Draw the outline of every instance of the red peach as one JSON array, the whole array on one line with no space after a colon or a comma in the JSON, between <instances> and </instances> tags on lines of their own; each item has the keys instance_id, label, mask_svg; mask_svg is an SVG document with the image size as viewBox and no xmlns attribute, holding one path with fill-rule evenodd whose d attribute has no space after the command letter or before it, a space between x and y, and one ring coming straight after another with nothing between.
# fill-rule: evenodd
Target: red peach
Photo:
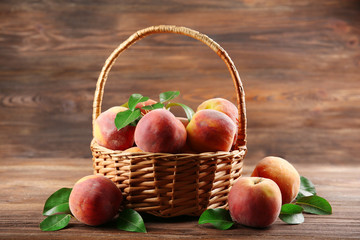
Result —
<instances>
[{"instance_id":1,"label":"red peach","mask_svg":"<svg viewBox=\"0 0 360 240\"><path fill-rule=\"evenodd\" d=\"M156 100L148 99L147 101L138 103L135 108L140 108L146 106L152 105L158 102L154 101ZM150 111L148 110L140 109L142 114L143 115L144 115Z\"/></svg>"},{"instance_id":2,"label":"red peach","mask_svg":"<svg viewBox=\"0 0 360 240\"><path fill-rule=\"evenodd\" d=\"M231 148L233 143L237 128L234 122L225 114L221 112L215 110L209 109L204 109L206 110L201 110L195 113L186 128L188 136L188 142L190 147L194 150L198 152L206 152L225 151L229 151Z\"/></svg>"},{"instance_id":3,"label":"red peach","mask_svg":"<svg viewBox=\"0 0 360 240\"><path fill-rule=\"evenodd\" d=\"M281 193L279 188L275 182L269 179L256 177L240 177L234 184L230 190L228 197L229 211L234 221L243 225L258 228L263 228L268 226L275 222L275 221L279 215L281 208Z\"/></svg>"},{"instance_id":4,"label":"red peach","mask_svg":"<svg viewBox=\"0 0 360 240\"><path fill-rule=\"evenodd\" d=\"M236 125L238 125L238 121L239 115L238 109L233 103L226 99L222 98L211 98L213 99L209 99L203 102L198 106L197 111L203 110L206 109L211 109L219 111L224 113L230 117Z\"/></svg>"},{"instance_id":5,"label":"red peach","mask_svg":"<svg viewBox=\"0 0 360 240\"><path fill-rule=\"evenodd\" d=\"M94 137L97 143L101 146L114 150L123 150L133 146L134 142L134 137L135 127L129 125L119 130L115 127L115 120L117 113L127 110L127 108L119 106L117 106L109 109L99 115L95 122L94 127Z\"/></svg>"},{"instance_id":6,"label":"red peach","mask_svg":"<svg viewBox=\"0 0 360 240\"><path fill-rule=\"evenodd\" d=\"M251 175L253 177L262 177L272 179L279 187L281 191L282 195L282 204L290 203L295 199L299 191L300 187L300 176L296 169L286 160L278 157L269 156L261 160L256 166L254 170Z\"/></svg>"},{"instance_id":7,"label":"red peach","mask_svg":"<svg viewBox=\"0 0 360 240\"><path fill-rule=\"evenodd\" d=\"M71 212L79 221L88 225L95 226L103 224L113 219L118 212L122 202L122 193L111 180L101 175L91 175L82 178L76 182L71 192L69 199L69 205Z\"/></svg>"},{"instance_id":8,"label":"red peach","mask_svg":"<svg viewBox=\"0 0 360 240\"><path fill-rule=\"evenodd\" d=\"M140 152L144 152L138 147L133 147L129 148L123 151L126 152L133 152L131 153Z\"/></svg>"},{"instance_id":9,"label":"red peach","mask_svg":"<svg viewBox=\"0 0 360 240\"><path fill-rule=\"evenodd\" d=\"M135 134L135 142L137 146L141 149L146 152L176 153L182 150L186 142L186 130L183 124L169 111L165 109L156 109L149 112L143 117L141 118L136 127Z\"/></svg>"},{"instance_id":10,"label":"red peach","mask_svg":"<svg viewBox=\"0 0 360 240\"><path fill-rule=\"evenodd\" d=\"M177 119L181 121L185 128L186 128L189 122L190 121L186 118L182 117L176 117Z\"/></svg>"}]
</instances>

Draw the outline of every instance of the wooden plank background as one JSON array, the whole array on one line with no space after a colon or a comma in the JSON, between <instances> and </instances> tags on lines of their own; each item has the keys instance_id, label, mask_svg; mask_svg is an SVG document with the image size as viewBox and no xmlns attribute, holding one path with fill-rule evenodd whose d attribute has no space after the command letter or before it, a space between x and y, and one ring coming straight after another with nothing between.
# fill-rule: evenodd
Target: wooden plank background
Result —
<instances>
[{"instance_id":1,"label":"wooden plank background","mask_svg":"<svg viewBox=\"0 0 360 240\"><path fill-rule=\"evenodd\" d=\"M55 157L81 157L90 158L91 123L92 103L96 81L104 62L115 47L136 31L151 25L168 24L187 26L206 34L215 40L227 51L237 67L245 88L248 119L248 158L257 160L267 155L279 155L297 162L360 162L357 156L360 138L360 54L359 50L360 24L360 1L260 1L134 1L32 1L2 0L0 4L0 149L2 159L10 157L38 158ZM183 36L164 34L149 37L141 41L121 55L110 75L105 91L103 109L125 102L131 93L138 92L156 99L159 92L170 90L181 90L180 101L195 108L202 100L213 97L224 97L235 102L235 94L229 74L223 62L209 49L201 43Z\"/></svg>"}]
</instances>

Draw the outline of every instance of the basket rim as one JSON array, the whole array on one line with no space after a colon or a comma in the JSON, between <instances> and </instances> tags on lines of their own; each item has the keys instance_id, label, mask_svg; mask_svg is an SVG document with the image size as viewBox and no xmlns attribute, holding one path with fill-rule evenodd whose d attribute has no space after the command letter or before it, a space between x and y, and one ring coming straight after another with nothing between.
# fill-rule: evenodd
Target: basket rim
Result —
<instances>
[{"instance_id":1,"label":"basket rim","mask_svg":"<svg viewBox=\"0 0 360 240\"><path fill-rule=\"evenodd\" d=\"M101 151L105 154L123 156L141 156L145 158L146 157L165 157L163 158L170 157L192 157L190 156L198 157L202 156L207 157L210 155L215 156L213 157L226 155L233 156L239 154L244 154L244 156L247 152L247 147L245 146L241 146L236 149L229 151L204 152L198 153L165 153L155 152L157 153L149 152L124 152L124 150L113 150L102 146L97 143L94 138L91 142L91 149L96 148Z\"/></svg>"}]
</instances>

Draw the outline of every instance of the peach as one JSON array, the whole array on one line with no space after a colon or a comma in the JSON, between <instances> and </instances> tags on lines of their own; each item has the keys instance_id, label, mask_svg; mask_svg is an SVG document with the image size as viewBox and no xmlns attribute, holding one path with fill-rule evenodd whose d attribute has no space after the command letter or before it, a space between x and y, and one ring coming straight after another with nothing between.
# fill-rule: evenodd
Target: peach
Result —
<instances>
[{"instance_id":1,"label":"peach","mask_svg":"<svg viewBox=\"0 0 360 240\"><path fill-rule=\"evenodd\" d=\"M238 122L239 114L238 109L233 103L226 99L222 98L211 98L213 99L209 99L203 102L198 106L197 111L203 110L206 109L211 109L219 111L224 113L230 117L237 126Z\"/></svg>"},{"instance_id":2,"label":"peach","mask_svg":"<svg viewBox=\"0 0 360 240\"><path fill-rule=\"evenodd\" d=\"M147 101L138 103L135 108L140 108L146 106L152 105L158 102L154 101L156 100L148 99ZM143 115L144 115L150 111L148 110L140 109L142 114Z\"/></svg>"},{"instance_id":3,"label":"peach","mask_svg":"<svg viewBox=\"0 0 360 240\"><path fill-rule=\"evenodd\" d=\"M76 182L71 192L69 199L69 205L71 212L74 216L77 219L81 222L88 225L95 226L103 224L113 219L118 212L122 202L122 194L119 188L109 179L101 175L90 175L80 179L80 180Z\"/></svg>"},{"instance_id":4,"label":"peach","mask_svg":"<svg viewBox=\"0 0 360 240\"><path fill-rule=\"evenodd\" d=\"M133 146L134 142L134 137L135 127L129 125L119 130L115 127L115 120L117 113L123 111L127 110L127 108L119 106L117 106L109 109L99 115L95 122L94 127L94 137L97 143L101 146L114 150L123 150Z\"/></svg>"},{"instance_id":5,"label":"peach","mask_svg":"<svg viewBox=\"0 0 360 240\"><path fill-rule=\"evenodd\" d=\"M142 150L146 152L176 153L182 150L186 142L186 130L183 124L169 111L165 109L156 109L149 112L144 116L140 120L137 125L135 131L135 142L138 147Z\"/></svg>"},{"instance_id":6,"label":"peach","mask_svg":"<svg viewBox=\"0 0 360 240\"><path fill-rule=\"evenodd\" d=\"M125 152L129 152L133 153L138 152L144 152L138 147L133 147L129 148L123 151Z\"/></svg>"},{"instance_id":7,"label":"peach","mask_svg":"<svg viewBox=\"0 0 360 240\"><path fill-rule=\"evenodd\" d=\"M189 122L190 121L186 118L182 117L176 117L177 119L181 121L185 128L186 128Z\"/></svg>"},{"instance_id":8,"label":"peach","mask_svg":"<svg viewBox=\"0 0 360 240\"><path fill-rule=\"evenodd\" d=\"M261 228L269 226L276 220L280 213L281 207L281 191L275 182L270 179L255 177L240 177L234 184L230 190L228 197L229 210L232 218L236 222L246 226Z\"/></svg>"},{"instance_id":9,"label":"peach","mask_svg":"<svg viewBox=\"0 0 360 240\"><path fill-rule=\"evenodd\" d=\"M262 177L271 179L276 182L280 189L282 194L282 204L290 203L295 199L299 191L300 185L300 178L299 174L295 168L287 160L277 157L270 156L266 157L259 162L250 176L257 177Z\"/></svg>"},{"instance_id":10,"label":"peach","mask_svg":"<svg viewBox=\"0 0 360 240\"><path fill-rule=\"evenodd\" d=\"M209 109L204 109L206 110L201 110L195 113L186 128L188 136L188 143L190 147L194 150L198 152L207 152L224 151L228 151L231 149L237 129L235 123L225 114L221 112L215 110Z\"/></svg>"}]
</instances>

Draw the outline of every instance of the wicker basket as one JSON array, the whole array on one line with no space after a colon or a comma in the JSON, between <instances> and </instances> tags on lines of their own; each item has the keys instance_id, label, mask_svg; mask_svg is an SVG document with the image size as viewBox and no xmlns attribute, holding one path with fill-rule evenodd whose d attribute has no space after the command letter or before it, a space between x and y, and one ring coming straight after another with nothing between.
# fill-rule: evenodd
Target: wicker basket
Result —
<instances>
[{"instance_id":1,"label":"wicker basket","mask_svg":"<svg viewBox=\"0 0 360 240\"><path fill-rule=\"evenodd\" d=\"M104 86L111 68L118 56L126 49L137 41L146 36L157 33L174 33L189 36L204 43L217 53L226 64L234 83L237 96L237 104L239 111L238 138L236 147L229 152L209 152L197 154L137 153L124 153L123 151L111 150L100 146L92 139L91 146L93 161L94 174L101 174L112 180L123 191L125 207L163 217L170 217L182 215L198 216L208 208L227 208L227 194L235 179L241 176L243 163L246 152L246 123L245 100L242 84L238 73L232 61L224 49L207 36L185 27L161 25L147 28L136 32L116 48L106 61L98 78L93 105L93 124L101 112L101 105L103 96Z\"/></svg>"}]
</instances>

